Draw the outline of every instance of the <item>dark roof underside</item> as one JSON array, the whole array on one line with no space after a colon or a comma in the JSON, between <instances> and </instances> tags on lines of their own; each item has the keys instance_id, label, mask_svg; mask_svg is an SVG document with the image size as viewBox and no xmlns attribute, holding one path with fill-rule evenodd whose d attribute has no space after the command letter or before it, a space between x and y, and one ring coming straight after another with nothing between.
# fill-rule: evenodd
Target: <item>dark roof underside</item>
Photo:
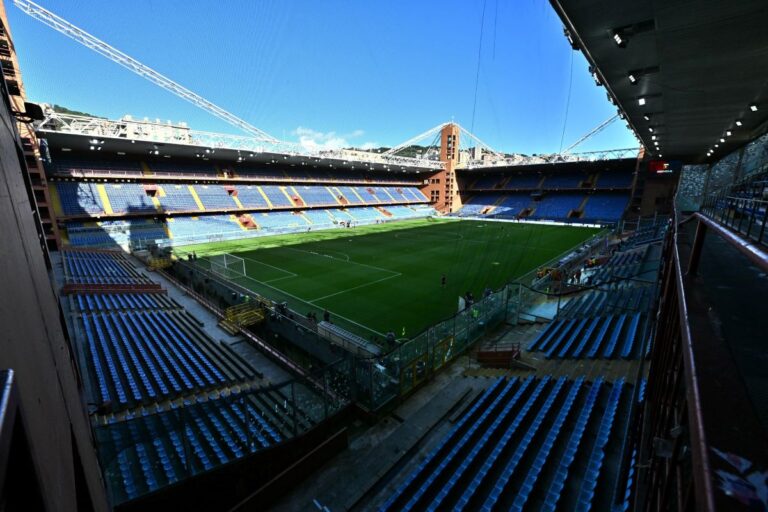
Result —
<instances>
[{"instance_id":1,"label":"dark roof underside","mask_svg":"<svg viewBox=\"0 0 768 512\"><path fill-rule=\"evenodd\" d=\"M706 152L719 144L712 157L715 160L764 132L768 111L768 0L551 0L553 6L626 115L628 121L654 155L661 153L665 159L681 159L688 162L707 161ZM613 37L615 29L622 29L625 47L619 47ZM633 70L638 79L634 86L627 77ZM655 152L652 134L658 137L660 149ZM752 112L749 107L753 103L758 105L758 112ZM644 106L639 105L639 97L647 99ZM738 119L743 123L742 127L735 126ZM726 130L732 130L732 136L726 136Z\"/></svg>"}]
</instances>

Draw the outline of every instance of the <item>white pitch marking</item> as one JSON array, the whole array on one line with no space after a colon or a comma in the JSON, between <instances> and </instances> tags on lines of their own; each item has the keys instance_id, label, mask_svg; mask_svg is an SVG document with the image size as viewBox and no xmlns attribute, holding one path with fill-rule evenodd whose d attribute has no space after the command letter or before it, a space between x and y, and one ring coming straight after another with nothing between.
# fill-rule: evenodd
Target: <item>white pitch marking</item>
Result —
<instances>
[{"instance_id":1,"label":"white pitch marking","mask_svg":"<svg viewBox=\"0 0 768 512\"><path fill-rule=\"evenodd\" d=\"M402 276L399 272L398 274L389 276L373 281L366 283L347 289L334 293L318 298L310 300L309 302L312 303L319 301L361 288L368 286L387 280Z\"/></svg>"},{"instance_id":2,"label":"white pitch marking","mask_svg":"<svg viewBox=\"0 0 768 512\"><path fill-rule=\"evenodd\" d=\"M395 275L402 275L401 273L387 269L357 262L349 260L343 260L329 255L316 252L286 247L286 249L313 255L318 256L325 257L329 258L364 267L369 268L380 271L389 273Z\"/></svg>"},{"instance_id":3,"label":"white pitch marking","mask_svg":"<svg viewBox=\"0 0 768 512\"><path fill-rule=\"evenodd\" d=\"M243 276L245 278L272 289L276 291L292 298L300 302L304 303L313 307L318 307L313 304L301 298L287 292L283 290L266 283L258 280L249 276ZM334 315L344 320L361 328L378 336L383 338L385 335L381 333L343 316L342 316L334 312L330 312Z\"/></svg>"},{"instance_id":4,"label":"white pitch marking","mask_svg":"<svg viewBox=\"0 0 768 512\"><path fill-rule=\"evenodd\" d=\"M263 284L275 282L283 280L295 278L300 276L296 275L289 275L291 276L286 276L267 280L262 282L265 283Z\"/></svg>"},{"instance_id":5,"label":"white pitch marking","mask_svg":"<svg viewBox=\"0 0 768 512\"><path fill-rule=\"evenodd\" d=\"M274 269L290 275L286 277L296 277L299 275L298 274L291 272L275 266L262 262L262 261L247 257L241 256L238 257L263 265L270 267Z\"/></svg>"}]
</instances>

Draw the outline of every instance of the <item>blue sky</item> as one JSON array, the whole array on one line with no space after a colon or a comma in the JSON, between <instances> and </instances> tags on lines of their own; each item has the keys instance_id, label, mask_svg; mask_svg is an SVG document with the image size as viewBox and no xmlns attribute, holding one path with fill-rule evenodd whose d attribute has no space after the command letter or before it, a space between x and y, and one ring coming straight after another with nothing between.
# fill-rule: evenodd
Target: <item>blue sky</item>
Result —
<instances>
[{"instance_id":1,"label":"blue sky","mask_svg":"<svg viewBox=\"0 0 768 512\"><path fill-rule=\"evenodd\" d=\"M456 0L428 1L328 0L324 1L266 0L191 1L187 0L37 0L44 7L276 137L331 145L395 145L444 121L455 120L469 130L474 115L474 134L500 151L529 153L556 152L560 147L573 57L572 92L563 144L564 148L616 112L603 89L594 85L582 54L572 52L562 32L562 24L546 0ZM85 48L22 13L9 1L5 2L28 96L34 101L49 102L116 119L124 114L186 122L195 129L239 133L232 127ZM579 147L578 151L633 147L637 142L620 121ZM485 10L476 108L473 104L483 5Z\"/></svg>"}]
</instances>

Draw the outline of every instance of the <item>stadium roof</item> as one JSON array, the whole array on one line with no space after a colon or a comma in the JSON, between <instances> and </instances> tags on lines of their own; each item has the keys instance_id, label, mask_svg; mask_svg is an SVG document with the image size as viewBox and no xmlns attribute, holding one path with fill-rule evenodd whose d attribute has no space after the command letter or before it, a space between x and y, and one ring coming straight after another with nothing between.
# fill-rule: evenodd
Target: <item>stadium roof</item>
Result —
<instances>
[{"instance_id":1,"label":"stadium roof","mask_svg":"<svg viewBox=\"0 0 768 512\"><path fill-rule=\"evenodd\" d=\"M664 159L680 159L691 162L702 162L718 158L764 132L768 113L768 11L765 0L698 0L694 2L678 0L550 0L566 27L566 34L574 46L582 50L592 66L595 79L605 86L633 129L654 156L662 155ZM657 141L659 150L653 150Z\"/></svg>"},{"instance_id":2,"label":"stadium roof","mask_svg":"<svg viewBox=\"0 0 768 512\"><path fill-rule=\"evenodd\" d=\"M49 111L44 120L36 125L36 132L40 138L46 139L49 149L64 152L76 152L103 151L103 155L149 155L162 158L197 158L260 164L280 163L287 165L309 165L314 167L418 173L442 168L443 164L435 160L387 155L358 150L336 149L304 148L299 145L281 142L272 143L246 136L205 132L190 129L185 125L136 120L127 117L120 120L113 120L58 113Z\"/></svg>"}]
</instances>

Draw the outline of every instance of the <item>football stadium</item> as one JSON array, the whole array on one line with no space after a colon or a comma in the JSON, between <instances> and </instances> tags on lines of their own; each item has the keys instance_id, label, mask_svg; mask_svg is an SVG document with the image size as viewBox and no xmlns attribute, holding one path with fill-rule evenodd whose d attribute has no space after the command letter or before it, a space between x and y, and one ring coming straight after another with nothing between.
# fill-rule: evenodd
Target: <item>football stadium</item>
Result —
<instances>
[{"instance_id":1,"label":"football stadium","mask_svg":"<svg viewBox=\"0 0 768 512\"><path fill-rule=\"evenodd\" d=\"M527 3L480 0L437 4L241 2L73 4L61 1L1 0L0 9L1 82L0 303L0 511L316 511L529 510L664 511L768 510L768 33L768 8L761 0L541 0Z\"/></svg>"}]
</instances>

